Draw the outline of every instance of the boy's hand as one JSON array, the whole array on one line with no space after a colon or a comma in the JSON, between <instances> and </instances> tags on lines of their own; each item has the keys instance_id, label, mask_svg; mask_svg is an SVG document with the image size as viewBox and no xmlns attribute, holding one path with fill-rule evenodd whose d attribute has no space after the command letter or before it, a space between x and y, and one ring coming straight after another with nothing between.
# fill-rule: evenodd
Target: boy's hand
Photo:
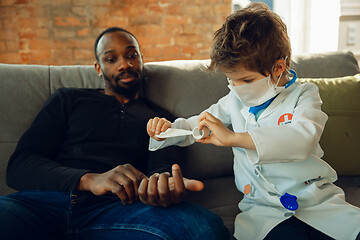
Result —
<instances>
[{"instance_id":1,"label":"boy's hand","mask_svg":"<svg viewBox=\"0 0 360 240\"><path fill-rule=\"evenodd\" d=\"M204 112L199 116L198 121L199 130L201 130L206 127L210 129L211 133L211 135L207 137L197 140L196 141L201 143L208 144L213 144L219 146L234 146L234 138L236 134L230 130L218 119L209 113L208 112Z\"/></svg>"},{"instance_id":2,"label":"boy's hand","mask_svg":"<svg viewBox=\"0 0 360 240\"><path fill-rule=\"evenodd\" d=\"M149 136L158 141L162 141L165 139L163 138L159 138L155 136L161 133L165 131L169 128L171 127L171 122L164 118L160 118L156 117L154 118L149 120L147 124L147 132Z\"/></svg>"}]
</instances>

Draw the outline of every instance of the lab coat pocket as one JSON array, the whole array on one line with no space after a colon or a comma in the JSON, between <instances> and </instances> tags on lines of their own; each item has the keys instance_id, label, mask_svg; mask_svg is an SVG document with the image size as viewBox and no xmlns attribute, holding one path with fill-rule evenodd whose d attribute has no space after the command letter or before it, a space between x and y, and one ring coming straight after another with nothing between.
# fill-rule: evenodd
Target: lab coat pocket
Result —
<instances>
[{"instance_id":1,"label":"lab coat pocket","mask_svg":"<svg viewBox=\"0 0 360 240\"><path fill-rule=\"evenodd\" d=\"M311 207L319 204L325 201L336 192L337 187L333 184L327 179L323 178L325 179L320 179L312 183L307 185L297 194L299 206L301 208Z\"/></svg>"}]
</instances>

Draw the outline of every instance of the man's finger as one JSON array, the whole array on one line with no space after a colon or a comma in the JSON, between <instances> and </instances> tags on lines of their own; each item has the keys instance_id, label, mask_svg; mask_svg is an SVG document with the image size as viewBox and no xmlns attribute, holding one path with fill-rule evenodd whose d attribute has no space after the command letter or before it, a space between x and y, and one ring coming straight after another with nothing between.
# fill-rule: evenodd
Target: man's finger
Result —
<instances>
[{"instance_id":1,"label":"man's finger","mask_svg":"<svg viewBox=\"0 0 360 240\"><path fill-rule=\"evenodd\" d=\"M203 190L204 186L203 182L196 180L192 179L188 179L184 178L184 181L186 190L193 191L199 191Z\"/></svg>"},{"instance_id":2,"label":"man's finger","mask_svg":"<svg viewBox=\"0 0 360 240\"><path fill-rule=\"evenodd\" d=\"M139 196L138 195L138 190L140 183L142 179L146 178L146 175L141 172L135 168L130 164L125 164L124 167L127 170L124 174L132 181L134 189L135 197Z\"/></svg>"},{"instance_id":3,"label":"man's finger","mask_svg":"<svg viewBox=\"0 0 360 240\"><path fill-rule=\"evenodd\" d=\"M124 189L126 193L128 198L127 200L130 202L134 201L135 199L135 190L133 181L131 179L124 175L120 175L117 179L118 184L122 186Z\"/></svg>"},{"instance_id":4,"label":"man's finger","mask_svg":"<svg viewBox=\"0 0 360 240\"><path fill-rule=\"evenodd\" d=\"M138 190L139 198L143 203L148 203L148 198L147 191L149 179L148 178L144 178L141 182Z\"/></svg>"},{"instance_id":5,"label":"man's finger","mask_svg":"<svg viewBox=\"0 0 360 240\"><path fill-rule=\"evenodd\" d=\"M158 178L159 174L157 173L156 173L151 176L150 177L148 185L147 192L149 202L153 205L158 203L159 199L157 187Z\"/></svg>"},{"instance_id":6,"label":"man's finger","mask_svg":"<svg viewBox=\"0 0 360 240\"><path fill-rule=\"evenodd\" d=\"M169 183L169 179L170 173L166 172L159 175L158 184L158 193L161 206L165 207L169 205L170 196Z\"/></svg>"},{"instance_id":7,"label":"man's finger","mask_svg":"<svg viewBox=\"0 0 360 240\"><path fill-rule=\"evenodd\" d=\"M179 165L178 164L174 164L172 167L172 172L174 184L174 191L176 195L181 195L185 194L185 185L184 185L182 173Z\"/></svg>"},{"instance_id":8,"label":"man's finger","mask_svg":"<svg viewBox=\"0 0 360 240\"><path fill-rule=\"evenodd\" d=\"M128 197L125 190L122 185L115 182L113 182L113 186L110 188L112 189L111 192L116 195L120 198L123 204L127 204L128 202Z\"/></svg>"}]
</instances>

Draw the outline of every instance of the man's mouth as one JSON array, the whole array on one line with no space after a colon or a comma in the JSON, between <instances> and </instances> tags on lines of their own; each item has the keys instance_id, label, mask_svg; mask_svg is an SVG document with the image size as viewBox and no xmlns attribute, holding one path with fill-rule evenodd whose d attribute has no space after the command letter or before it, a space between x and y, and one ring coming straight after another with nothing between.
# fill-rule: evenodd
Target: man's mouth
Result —
<instances>
[{"instance_id":1,"label":"man's mouth","mask_svg":"<svg viewBox=\"0 0 360 240\"><path fill-rule=\"evenodd\" d=\"M124 76L120 78L119 81L124 82L122 83L127 83L131 82L136 78L133 76Z\"/></svg>"},{"instance_id":2,"label":"man's mouth","mask_svg":"<svg viewBox=\"0 0 360 240\"><path fill-rule=\"evenodd\" d=\"M129 83L135 80L137 76L135 75L137 74L129 73L123 73L125 74L121 74L121 75L116 77L116 81L119 81L123 83Z\"/></svg>"}]
</instances>

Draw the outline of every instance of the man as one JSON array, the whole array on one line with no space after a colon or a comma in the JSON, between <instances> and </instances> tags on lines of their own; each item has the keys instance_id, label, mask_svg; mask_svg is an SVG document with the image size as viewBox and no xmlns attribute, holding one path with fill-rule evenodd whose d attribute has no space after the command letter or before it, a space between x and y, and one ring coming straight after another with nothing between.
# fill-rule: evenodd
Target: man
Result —
<instances>
[{"instance_id":1,"label":"man","mask_svg":"<svg viewBox=\"0 0 360 240\"><path fill-rule=\"evenodd\" d=\"M7 173L7 184L20 192L0 198L0 235L2 239L188 239L220 239L229 237L227 231L219 218L202 207L182 202L186 191L200 191L204 185L199 181L183 178L178 164L173 165L181 155L179 148L150 153L147 149L149 140L146 131L147 120L159 114L168 117L165 112L139 95L139 91L143 77L143 61L139 45L134 35L122 28L109 28L99 35L95 43L96 70L105 83L105 90L63 88L54 93L45 104L31 126L21 138L16 149L9 162Z\"/></svg>"}]
</instances>

